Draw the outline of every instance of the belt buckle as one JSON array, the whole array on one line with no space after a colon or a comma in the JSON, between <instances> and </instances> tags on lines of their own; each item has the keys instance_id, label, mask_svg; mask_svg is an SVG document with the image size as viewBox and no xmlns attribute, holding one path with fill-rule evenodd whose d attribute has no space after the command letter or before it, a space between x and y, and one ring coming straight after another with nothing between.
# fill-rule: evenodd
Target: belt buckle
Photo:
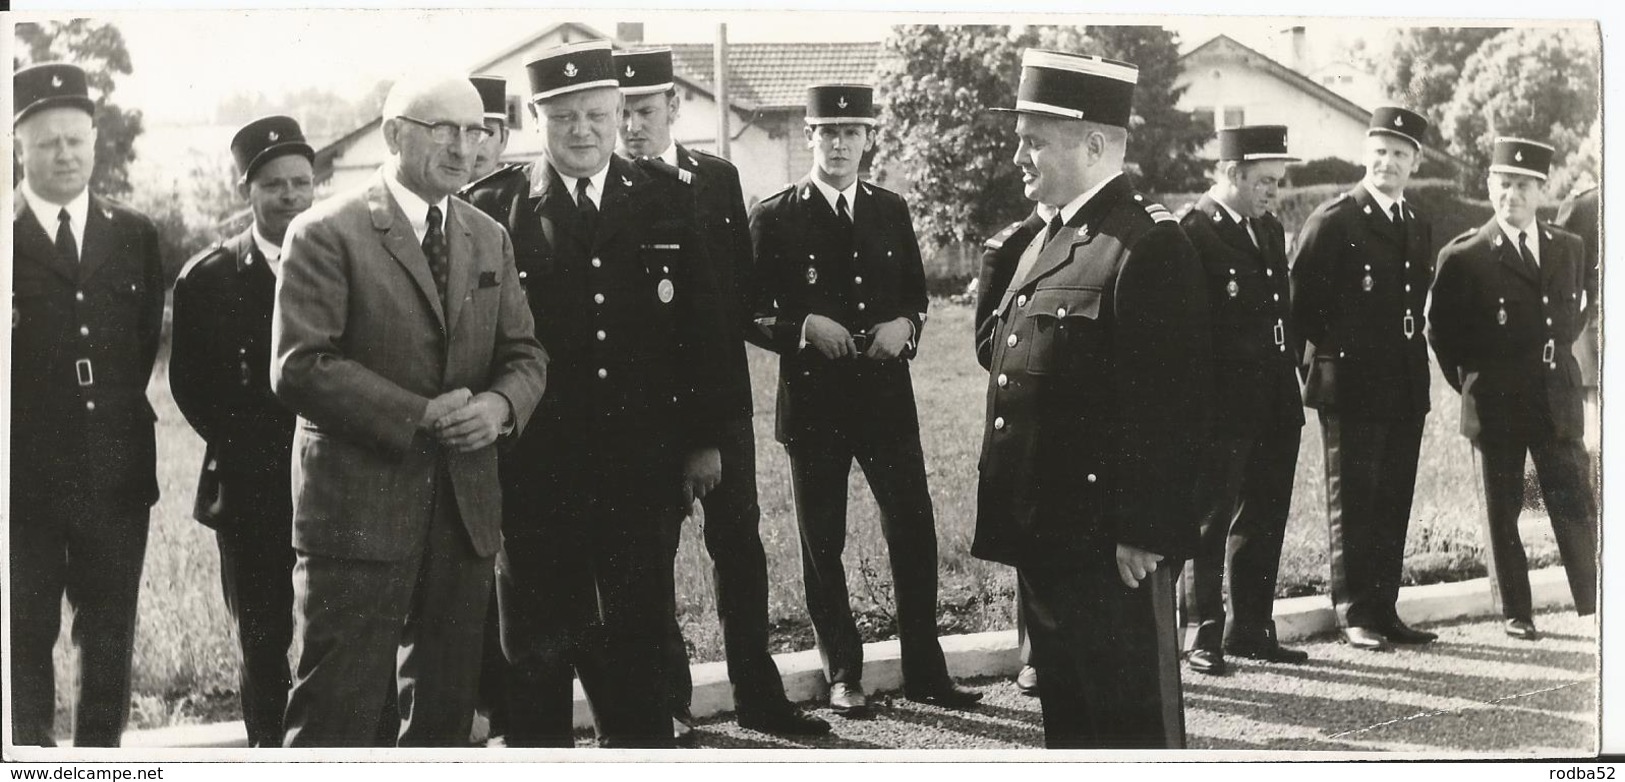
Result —
<instances>
[{"instance_id":1,"label":"belt buckle","mask_svg":"<svg viewBox=\"0 0 1625 782\"><path fill-rule=\"evenodd\" d=\"M1275 345L1279 346L1284 345L1284 324L1279 318L1272 331Z\"/></svg>"},{"instance_id":2,"label":"belt buckle","mask_svg":"<svg viewBox=\"0 0 1625 782\"><path fill-rule=\"evenodd\" d=\"M1542 361L1550 365L1555 363L1555 343L1554 339L1549 338L1543 346L1542 355Z\"/></svg>"},{"instance_id":3,"label":"belt buckle","mask_svg":"<svg viewBox=\"0 0 1625 782\"><path fill-rule=\"evenodd\" d=\"M1413 338L1415 333L1415 320L1412 314L1406 314L1403 319L1403 330L1407 339Z\"/></svg>"},{"instance_id":4,"label":"belt buckle","mask_svg":"<svg viewBox=\"0 0 1625 782\"><path fill-rule=\"evenodd\" d=\"M86 387L94 384L94 377L92 363L88 358L81 358L76 360L75 367L79 387Z\"/></svg>"}]
</instances>

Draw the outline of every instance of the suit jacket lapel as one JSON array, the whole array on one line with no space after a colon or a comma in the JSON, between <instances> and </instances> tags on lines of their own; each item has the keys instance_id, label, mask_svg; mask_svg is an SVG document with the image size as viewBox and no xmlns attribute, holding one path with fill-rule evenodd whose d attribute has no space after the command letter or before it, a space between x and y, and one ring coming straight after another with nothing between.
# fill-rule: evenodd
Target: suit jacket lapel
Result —
<instances>
[{"instance_id":1,"label":"suit jacket lapel","mask_svg":"<svg viewBox=\"0 0 1625 782\"><path fill-rule=\"evenodd\" d=\"M424 296L444 332L447 321L428 263L409 221L379 175L368 189L367 198L374 228L378 230L382 246L407 272Z\"/></svg>"},{"instance_id":2,"label":"suit jacket lapel","mask_svg":"<svg viewBox=\"0 0 1625 782\"><path fill-rule=\"evenodd\" d=\"M1506 238L1495 219L1491 218L1480 230L1480 234L1490 245L1495 256L1499 262L1519 278L1533 286L1539 286L1539 281L1529 269L1519 254L1515 245Z\"/></svg>"},{"instance_id":3,"label":"suit jacket lapel","mask_svg":"<svg viewBox=\"0 0 1625 782\"><path fill-rule=\"evenodd\" d=\"M1369 231L1397 245L1403 245L1405 238L1386 211L1378 204L1364 185L1360 183L1352 190L1353 196L1361 206Z\"/></svg>"},{"instance_id":4,"label":"suit jacket lapel","mask_svg":"<svg viewBox=\"0 0 1625 782\"><path fill-rule=\"evenodd\" d=\"M76 281L77 270L57 257L54 245L54 238L48 234L33 215L25 197L20 193L16 193L14 213L14 259L30 258L69 281Z\"/></svg>"},{"instance_id":5,"label":"suit jacket lapel","mask_svg":"<svg viewBox=\"0 0 1625 782\"><path fill-rule=\"evenodd\" d=\"M556 252L564 240L578 242L585 248L589 242L579 231L578 213L572 197L567 193L561 178L549 163L542 159L532 164L531 172L532 184L529 199L532 211L536 215L543 235L550 249Z\"/></svg>"},{"instance_id":6,"label":"suit jacket lapel","mask_svg":"<svg viewBox=\"0 0 1625 782\"><path fill-rule=\"evenodd\" d=\"M1114 204L1128 192L1130 185L1126 175L1119 175L1083 205L1044 248L1034 266L1025 279L1015 282L1019 286L1024 286L1052 273L1072 259L1076 247L1089 244L1095 236L1099 218L1107 214Z\"/></svg>"},{"instance_id":7,"label":"suit jacket lapel","mask_svg":"<svg viewBox=\"0 0 1625 782\"><path fill-rule=\"evenodd\" d=\"M626 228L632 222L624 214L627 210L627 204L637 186L642 185L641 181L634 183L634 179L641 177L641 173L632 168L619 155L612 155L600 199L599 217L596 233L591 243L592 251L597 252L607 245L612 238Z\"/></svg>"},{"instance_id":8,"label":"suit jacket lapel","mask_svg":"<svg viewBox=\"0 0 1625 782\"><path fill-rule=\"evenodd\" d=\"M448 335L453 333L459 322L459 317L479 270L479 265L473 255L474 249L472 235L462 213L464 206L458 199L450 199L446 224L450 270L448 277L446 302L447 306L446 318Z\"/></svg>"},{"instance_id":9,"label":"suit jacket lapel","mask_svg":"<svg viewBox=\"0 0 1625 782\"><path fill-rule=\"evenodd\" d=\"M1211 196L1204 194L1199 202L1199 206L1213 222L1217 233L1228 245L1237 250L1252 256L1258 256L1262 248L1261 244L1255 245L1244 226L1232 219L1227 209ZM1261 243L1264 237L1259 236Z\"/></svg>"}]
</instances>

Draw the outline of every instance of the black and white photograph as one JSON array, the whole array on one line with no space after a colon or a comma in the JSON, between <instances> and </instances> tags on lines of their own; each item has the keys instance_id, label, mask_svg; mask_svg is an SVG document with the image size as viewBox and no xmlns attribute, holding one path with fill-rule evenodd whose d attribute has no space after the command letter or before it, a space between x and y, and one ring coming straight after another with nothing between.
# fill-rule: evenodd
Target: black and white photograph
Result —
<instances>
[{"instance_id":1,"label":"black and white photograph","mask_svg":"<svg viewBox=\"0 0 1625 782\"><path fill-rule=\"evenodd\" d=\"M996 8L986 4L933 12L897 9L27 8L0 13L11 57L10 320L0 713L4 761L59 772L76 764L391 762L1125 761L1171 776L1183 761L1534 761L1527 773L1612 770L1603 638L1604 60L1612 19L1495 4L1466 19L1326 8L1345 17Z\"/></svg>"}]
</instances>

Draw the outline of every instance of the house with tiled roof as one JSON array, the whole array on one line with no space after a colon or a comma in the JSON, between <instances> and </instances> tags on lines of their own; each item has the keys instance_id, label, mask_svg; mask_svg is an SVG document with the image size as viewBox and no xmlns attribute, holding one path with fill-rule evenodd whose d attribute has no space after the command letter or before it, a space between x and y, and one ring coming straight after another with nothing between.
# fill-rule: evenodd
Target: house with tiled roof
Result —
<instances>
[{"instance_id":1,"label":"house with tiled roof","mask_svg":"<svg viewBox=\"0 0 1625 782\"><path fill-rule=\"evenodd\" d=\"M860 43L741 43L728 45L729 70L728 95L730 118L729 157L741 171L741 183L748 206L806 174L812 164L803 129L805 87L815 82L836 81L873 83L881 47L879 42ZM612 37L584 25L566 23L553 25L499 49L472 65L468 72L501 76L508 81L510 141L503 157L505 162L529 162L542 156L543 143L526 108L528 83L525 65L546 49L564 43L607 38L619 49L646 45L634 34ZM673 44L674 79L682 104L673 132L676 141L685 146L711 152L717 150L717 111L713 44ZM386 158L379 119L374 120L318 151L317 172L325 190L337 192L364 181Z\"/></svg>"},{"instance_id":2,"label":"house with tiled roof","mask_svg":"<svg viewBox=\"0 0 1625 782\"><path fill-rule=\"evenodd\" d=\"M1332 157L1360 164L1371 111L1323 82L1224 35L1218 35L1181 56L1182 75L1174 82L1185 89L1176 107L1196 114L1218 129L1240 125L1277 124L1288 126L1290 152L1306 161ZM1443 150L1427 147L1422 152L1432 162L1455 166L1458 161ZM1209 143L1206 156L1217 157L1217 140Z\"/></svg>"}]
</instances>

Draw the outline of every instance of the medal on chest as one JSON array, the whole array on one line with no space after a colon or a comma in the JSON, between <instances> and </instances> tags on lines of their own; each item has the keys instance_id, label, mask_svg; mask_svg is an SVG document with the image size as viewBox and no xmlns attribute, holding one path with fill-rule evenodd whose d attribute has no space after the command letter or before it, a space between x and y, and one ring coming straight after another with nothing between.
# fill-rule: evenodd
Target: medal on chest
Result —
<instances>
[{"instance_id":1,"label":"medal on chest","mask_svg":"<svg viewBox=\"0 0 1625 782\"><path fill-rule=\"evenodd\" d=\"M658 282L657 289L657 293L659 300L663 303L672 303L674 296L674 286L672 280L663 278Z\"/></svg>"},{"instance_id":2,"label":"medal on chest","mask_svg":"<svg viewBox=\"0 0 1625 782\"><path fill-rule=\"evenodd\" d=\"M809 285L813 285L817 283L818 279L818 271L815 265L811 263L809 263L806 269L805 276L806 280Z\"/></svg>"},{"instance_id":3,"label":"medal on chest","mask_svg":"<svg viewBox=\"0 0 1625 782\"><path fill-rule=\"evenodd\" d=\"M1374 287L1374 280L1371 273L1371 266L1367 263L1364 268L1365 272L1361 282L1362 291L1368 292L1372 291Z\"/></svg>"},{"instance_id":4,"label":"medal on chest","mask_svg":"<svg viewBox=\"0 0 1625 782\"><path fill-rule=\"evenodd\" d=\"M1497 314L1497 321L1499 325L1505 326L1508 321L1508 316L1504 298L1499 298L1499 308Z\"/></svg>"},{"instance_id":5,"label":"medal on chest","mask_svg":"<svg viewBox=\"0 0 1625 782\"><path fill-rule=\"evenodd\" d=\"M1229 297L1233 299L1239 295L1239 283L1236 277L1236 270L1232 268L1229 271L1231 277L1226 286L1226 290Z\"/></svg>"}]
</instances>

